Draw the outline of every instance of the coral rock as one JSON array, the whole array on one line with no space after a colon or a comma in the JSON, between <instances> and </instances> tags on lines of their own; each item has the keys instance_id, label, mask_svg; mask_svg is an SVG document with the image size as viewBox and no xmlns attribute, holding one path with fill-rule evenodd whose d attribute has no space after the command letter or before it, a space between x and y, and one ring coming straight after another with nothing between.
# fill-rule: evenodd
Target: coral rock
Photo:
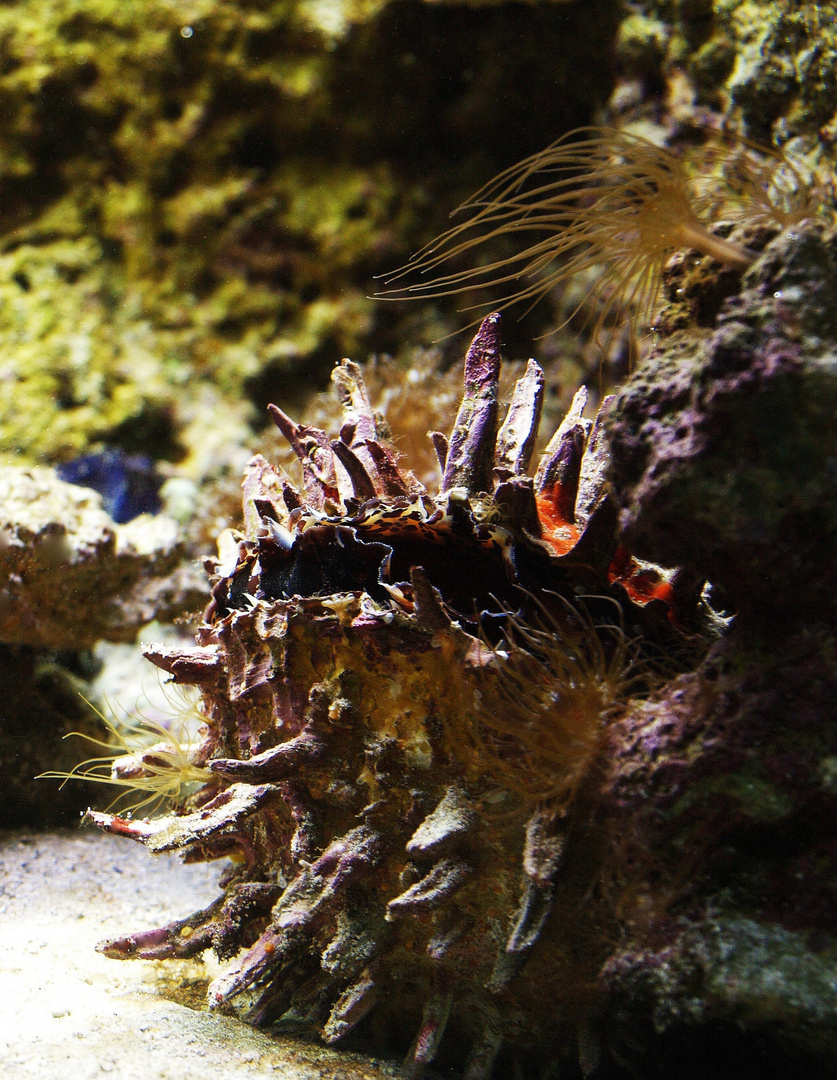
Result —
<instances>
[{"instance_id":1,"label":"coral rock","mask_svg":"<svg viewBox=\"0 0 837 1080\"><path fill-rule=\"evenodd\" d=\"M688 565L722 589L729 610L771 609L786 618L832 607L837 590L837 481L834 460L837 383L834 367L837 332L837 234L826 226L811 222L777 236L745 277L742 292L728 302L711 334L675 335L653 352L646 365L616 398L607 414L611 469L624 537L637 555L670 565Z\"/></svg>"},{"instance_id":2,"label":"coral rock","mask_svg":"<svg viewBox=\"0 0 837 1080\"><path fill-rule=\"evenodd\" d=\"M767 1053L778 1075L832 1074L837 1037L830 977L837 952L837 845L835 838L837 735L837 663L834 590L837 568L837 505L835 421L837 414L837 237L831 226L809 222L775 236L708 332L673 336L654 350L646 368L618 393L605 420L611 452L612 499L618 505L626 543L644 557L679 561L697 578L706 576L734 616L697 670L673 679L646 701L636 703L610 726L600 798L621 927L619 944L600 971L601 1013L609 1040L629 1062L645 1070L654 1056L663 1074L676 1074L693 1060L697 1031L708 1033L718 1055L760 1072Z\"/></svg>"},{"instance_id":3,"label":"coral rock","mask_svg":"<svg viewBox=\"0 0 837 1080\"><path fill-rule=\"evenodd\" d=\"M206 591L190 567L183 567L176 523L167 518L144 516L124 525L116 525L101 507L100 497L92 491L60 481L49 468L0 467L0 641L39 647L76 650L92 646L97 640L132 641L140 627L154 618L168 619L200 607Z\"/></svg>"}]
</instances>

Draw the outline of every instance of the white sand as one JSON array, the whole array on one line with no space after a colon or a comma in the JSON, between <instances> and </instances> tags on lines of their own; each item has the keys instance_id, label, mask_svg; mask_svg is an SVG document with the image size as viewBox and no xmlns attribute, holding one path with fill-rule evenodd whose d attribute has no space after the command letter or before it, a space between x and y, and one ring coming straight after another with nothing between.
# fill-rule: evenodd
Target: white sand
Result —
<instances>
[{"instance_id":1,"label":"white sand","mask_svg":"<svg viewBox=\"0 0 837 1080\"><path fill-rule=\"evenodd\" d=\"M104 938L160 925L203 907L216 896L220 865L183 866L178 857L153 856L129 840L85 830L50 834L11 832L0 836L0 1075L43 1080L86 1080L110 1072L121 1080L231 1080L235 1077L310 1080L393 1080L395 1068L302 1042L276 1038L227 1017L201 1011L205 980L218 970L213 961L113 961L95 952L95 944ZM194 1009L180 1003L194 1000Z\"/></svg>"}]
</instances>

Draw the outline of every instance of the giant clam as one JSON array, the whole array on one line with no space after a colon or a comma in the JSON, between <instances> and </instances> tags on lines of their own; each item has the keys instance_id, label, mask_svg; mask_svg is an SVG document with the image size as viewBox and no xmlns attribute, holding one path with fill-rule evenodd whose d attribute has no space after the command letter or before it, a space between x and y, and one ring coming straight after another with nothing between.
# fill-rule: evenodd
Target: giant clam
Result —
<instances>
[{"instance_id":1,"label":"giant clam","mask_svg":"<svg viewBox=\"0 0 837 1080\"><path fill-rule=\"evenodd\" d=\"M433 432L443 480L433 496L400 463L369 403L359 368L346 360L334 370L344 421L336 439L271 407L273 419L302 462L302 489L260 455L251 461L244 481L245 533L227 535L215 562L212 598L192 649L145 646L145 654L178 683L199 687L207 727L192 763L213 777L165 816L147 819L91 811L100 828L138 840L155 852L180 850L192 861L231 857L216 902L165 927L104 942L100 951L113 958L191 957L211 948L230 965L208 988L210 1006L234 1009L259 1026L293 1018L313 1023L325 1041L405 1053L407 1075L417 1076L432 1062L459 1068L469 1080L498 1075L510 1061L537 1075L571 1044L588 1060L596 974L608 954L615 922L603 884L602 839L590 790L609 720L626 697L651 685L654 659L699 638L700 588L692 579L639 562L619 546L598 424L583 417L584 391L543 451L534 476L527 475L540 417L544 376L531 360L501 423L498 395L500 319L486 317L466 354L464 394L450 439Z\"/></svg>"}]
</instances>

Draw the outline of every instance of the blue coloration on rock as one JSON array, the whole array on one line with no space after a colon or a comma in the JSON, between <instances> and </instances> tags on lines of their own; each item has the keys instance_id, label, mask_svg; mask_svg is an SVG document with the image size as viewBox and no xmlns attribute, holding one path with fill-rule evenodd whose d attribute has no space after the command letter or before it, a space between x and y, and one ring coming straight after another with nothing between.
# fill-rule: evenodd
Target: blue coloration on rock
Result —
<instances>
[{"instance_id":1,"label":"blue coloration on rock","mask_svg":"<svg viewBox=\"0 0 837 1080\"><path fill-rule=\"evenodd\" d=\"M159 493L162 479L156 472L152 460L144 454L129 455L117 448L85 455L59 466L56 471L61 479L70 483L91 488L101 494L104 508L116 523L125 523L143 513L157 513L162 508Z\"/></svg>"}]
</instances>

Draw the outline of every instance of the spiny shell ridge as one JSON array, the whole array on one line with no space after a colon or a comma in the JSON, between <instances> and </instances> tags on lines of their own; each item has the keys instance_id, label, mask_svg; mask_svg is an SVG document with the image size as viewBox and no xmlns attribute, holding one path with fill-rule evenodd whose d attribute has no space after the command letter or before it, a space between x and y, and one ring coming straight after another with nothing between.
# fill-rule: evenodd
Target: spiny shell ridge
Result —
<instances>
[{"instance_id":1,"label":"spiny shell ridge","mask_svg":"<svg viewBox=\"0 0 837 1080\"><path fill-rule=\"evenodd\" d=\"M555 881L566 865L568 819L563 807L533 800L484 763L478 747L493 684L509 663L507 615L554 619L566 636L585 629L573 613L577 592L592 594L603 611L624 610L650 634L667 635L688 606L673 574L637 562L618 548L598 425L583 418L584 391L541 455L534 478L528 475L542 405L544 374L530 362L500 423L498 315L486 318L466 355L464 394L450 438L433 433L442 471L440 491L431 497L382 436L357 366L345 360L333 376L345 412L338 439L293 420L273 406L270 413L302 463L302 489L262 457L252 459L244 483L245 531L222 537L210 605L194 648L147 647L145 655L179 682L199 686L207 728L196 761L215 777L166 817L142 821L92 812L101 828L139 840L152 851L184 850L189 861L231 856L221 895L210 907L164 927L105 942L100 949L113 958L191 957L210 947L233 963L208 989L212 1007L236 1007L258 1025L293 1016L314 1023L327 1043L338 1043L361 1026L369 1045L406 1050L409 1074L416 1076L437 1057L461 1063L468 1080L490 1077L503 1046L539 1059L581 1011L579 985L555 990L555 956L565 954L581 917L588 861L570 874L560 920L555 918ZM510 734L496 735L494 763L524 761Z\"/></svg>"}]
</instances>

